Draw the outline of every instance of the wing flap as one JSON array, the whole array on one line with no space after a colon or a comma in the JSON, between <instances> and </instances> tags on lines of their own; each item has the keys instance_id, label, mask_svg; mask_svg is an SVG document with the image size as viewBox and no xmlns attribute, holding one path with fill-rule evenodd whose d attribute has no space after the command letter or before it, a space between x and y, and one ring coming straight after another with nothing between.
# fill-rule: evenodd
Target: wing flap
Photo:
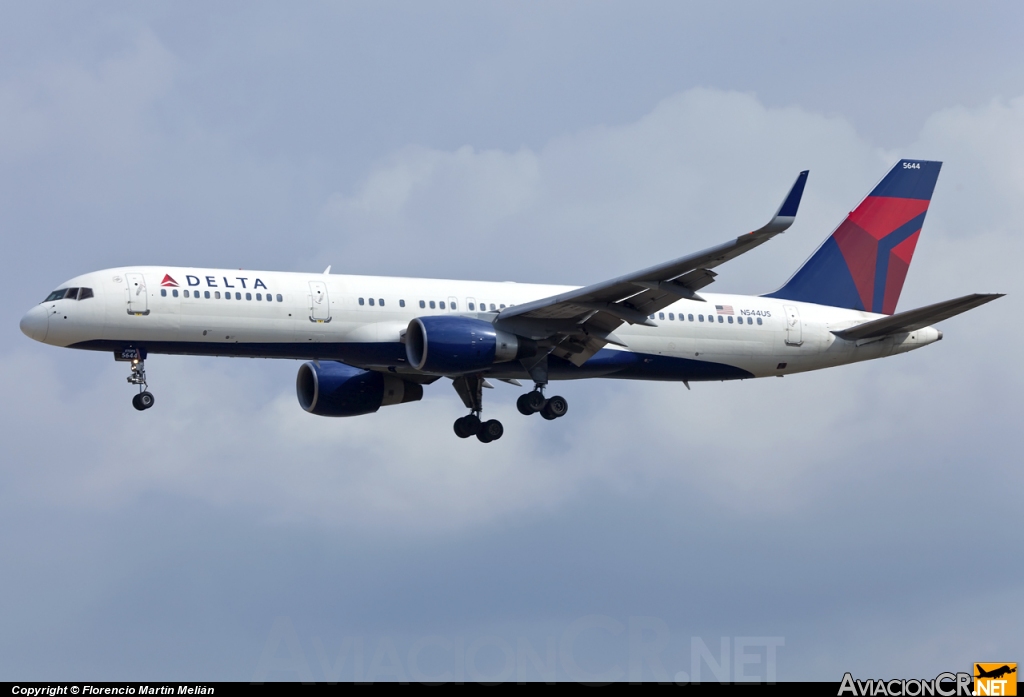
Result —
<instances>
[{"instance_id":1,"label":"wing flap","mask_svg":"<svg viewBox=\"0 0 1024 697\"><path fill-rule=\"evenodd\" d=\"M857 325L848 329L833 331L833 334L842 339L854 341L877 338L918 330L972 309L1003 296L1005 294L972 294L966 296L933 304Z\"/></svg>"}]
</instances>

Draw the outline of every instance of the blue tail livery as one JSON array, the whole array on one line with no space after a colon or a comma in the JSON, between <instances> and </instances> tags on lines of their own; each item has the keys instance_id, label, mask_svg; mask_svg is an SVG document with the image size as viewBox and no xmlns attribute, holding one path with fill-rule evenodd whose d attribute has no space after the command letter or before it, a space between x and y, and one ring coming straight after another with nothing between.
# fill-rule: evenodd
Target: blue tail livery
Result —
<instances>
[{"instance_id":1,"label":"blue tail livery","mask_svg":"<svg viewBox=\"0 0 1024 697\"><path fill-rule=\"evenodd\" d=\"M941 162L903 159L897 163L862 202L847 217L782 288L764 296L884 314L894 314L941 167Z\"/></svg>"}]
</instances>

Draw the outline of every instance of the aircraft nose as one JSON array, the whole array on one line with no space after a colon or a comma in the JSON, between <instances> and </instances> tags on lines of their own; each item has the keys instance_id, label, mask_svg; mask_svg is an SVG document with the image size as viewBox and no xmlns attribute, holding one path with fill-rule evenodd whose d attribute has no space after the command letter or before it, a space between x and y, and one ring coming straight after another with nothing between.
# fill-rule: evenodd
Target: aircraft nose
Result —
<instances>
[{"instance_id":1,"label":"aircraft nose","mask_svg":"<svg viewBox=\"0 0 1024 697\"><path fill-rule=\"evenodd\" d=\"M37 305L27 312L21 320L20 325L21 330L25 335L34 340L41 342L45 340L47 334L48 324L48 314L45 308L41 305Z\"/></svg>"}]
</instances>

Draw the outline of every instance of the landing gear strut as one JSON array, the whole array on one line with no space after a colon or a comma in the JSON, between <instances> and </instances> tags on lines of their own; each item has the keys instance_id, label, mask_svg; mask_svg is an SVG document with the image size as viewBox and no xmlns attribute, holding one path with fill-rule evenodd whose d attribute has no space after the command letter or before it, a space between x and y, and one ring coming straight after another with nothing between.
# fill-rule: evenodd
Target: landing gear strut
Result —
<instances>
[{"instance_id":1,"label":"landing gear strut","mask_svg":"<svg viewBox=\"0 0 1024 697\"><path fill-rule=\"evenodd\" d=\"M454 379L454 386L467 408L471 410L470 414L456 420L454 424L454 431L459 438L468 438L475 435L480 442L487 443L497 440L503 435L503 427L499 420L493 420L482 421L480 417L482 410L482 390L486 383L481 375L467 375Z\"/></svg>"},{"instance_id":2,"label":"landing gear strut","mask_svg":"<svg viewBox=\"0 0 1024 697\"><path fill-rule=\"evenodd\" d=\"M131 375L126 379L130 384L139 386L139 393L133 396L132 403L136 410L142 411L152 407L155 400L153 394L148 391L146 376L144 359L137 357L131 360Z\"/></svg>"}]
</instances>

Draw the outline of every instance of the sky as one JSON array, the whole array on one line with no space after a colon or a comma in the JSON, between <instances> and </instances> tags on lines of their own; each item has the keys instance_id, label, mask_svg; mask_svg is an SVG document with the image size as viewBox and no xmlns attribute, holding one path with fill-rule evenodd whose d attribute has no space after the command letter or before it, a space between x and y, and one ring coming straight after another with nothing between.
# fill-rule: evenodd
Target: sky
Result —
<instances>
[{"instance_id":1,"label":"sky","mask_svg":"<svg viewBox=\"0 0 1024 697\"><path fill-rule=\"evenodd\" d=\"M0 679L7 680L714 680L824 680L921 677L1024 657L1024 533L1020 524L1021 312L1024 200L1024 7L1014 3L896 3L610 2L0 3L0 394ZM100 268L147 264L439 277L586 285L710 246L767 222L800 169L811 171L799 218L786 234L721 268L713 291L756 294L777 289L900 156L945 162L898 309L902 310L974 292L1003 292L1008 297L941 324L945 340L912 354L782 379L683 385L591 381L555 385L571 406L567 417L551 423L515 412L516 388L502 384L485 395L486 412L506 424L502 441L486 445L455 438L450 425L464 410L453 389L436 382L419 402L348 420L313 417L295 402L293 361L152 356L147 366L156 408L135 413L124 367L106 355L42 346L19 333L19 317L67 278Z\"/></svg>"}]
</instances>

